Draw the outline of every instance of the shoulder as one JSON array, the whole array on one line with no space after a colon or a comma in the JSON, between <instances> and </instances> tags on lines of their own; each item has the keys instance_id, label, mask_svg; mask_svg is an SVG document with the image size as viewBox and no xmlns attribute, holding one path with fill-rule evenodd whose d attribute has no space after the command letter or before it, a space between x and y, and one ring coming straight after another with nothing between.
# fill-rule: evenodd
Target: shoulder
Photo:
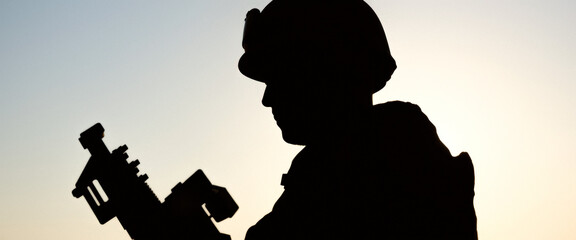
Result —
<instances>
[{"instance_id":1,"label":"shoulder","mask_svg":"<svg viewBox=\"0 0 576 240\"><path fill-rule=\"evenodd\" d=\"M382 103L374 106L374 117L377 125L387 128L389 127L398 128L409 128L413 130L421 129L419 130L427 129L435 131L435 128L428 118L418 105L409 102L397 101L392 101L390 102Z\"/></svg>"},{"instance_id":2,"label":"shoulder","mask_svg":"<svg viewBox=\"0 0 576 240\"><path fill-rule=\"evenodd\" d=\"M426 117L419 106L415 104L409 102L397 101L391 101L385 103L379 104L374 106L374 112L377 118L380 117L406 118L407 117Z\"/></svg>"},{"instance_id":3,"label":"shoulder","mask_svg":"<svg viewBox=\"0 0 576 240\"><path fill-rule=\"evenodd\" d=\"M409 102L395 101L374 105L374 116L376 129L380 136L386 136L387 142L390 146L394 146L402 148L410 148L408 149L420 148L440 150L442 152L449 152L439 138L437 134L436 128L424 113L418 105Z\"/></svg>"}]
</instances>

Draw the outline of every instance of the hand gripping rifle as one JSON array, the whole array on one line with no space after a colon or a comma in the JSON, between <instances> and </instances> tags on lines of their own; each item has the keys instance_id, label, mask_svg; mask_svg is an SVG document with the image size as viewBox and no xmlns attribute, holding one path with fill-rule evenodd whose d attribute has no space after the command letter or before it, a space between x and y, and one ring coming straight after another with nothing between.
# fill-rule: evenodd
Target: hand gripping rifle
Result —
<instances>
[{"instance_id":1,"label":"hand gripping rifle","mask_svg":"<svg viewBox=\"0 0 576 240\"><path fill-rule=\"evenodd\" d=\"M171 193L162 204L145 181L149 178L145 174L137 176L139 160L127 163L126 145L121 146L110 153L102 140L104 133L104 127L99 122L79 135L79 140L83 147L89 151L91 155L72 192L73 196L77 198L84 197L101 224L104 224L115 216L133 240L231 240L229 235L220 233L213 223L211 218L219 222L234 215L238 207L225 188L212 185L202 171L198 170L183 183L179 183L172 189ZM209 213L210 217L203 208L203 204Z\"/></svg>"}]
</instances>

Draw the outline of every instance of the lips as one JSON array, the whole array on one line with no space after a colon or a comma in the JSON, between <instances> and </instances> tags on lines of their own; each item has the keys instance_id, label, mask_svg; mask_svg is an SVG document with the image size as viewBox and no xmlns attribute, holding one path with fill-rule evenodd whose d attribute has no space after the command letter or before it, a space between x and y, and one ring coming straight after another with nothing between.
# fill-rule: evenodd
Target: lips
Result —
<instances>
[{"instance_id":1,"label":"lips","mask_svg":"<svg viewBox=\"0 0 576 240\"><path fill-rule=\"evenodd\" d=\"M272 113L275 120L278 126L284 130L308 129L310 122L309 123L310 118L314 113L310 112L306 106L297 106L290 104L279 106L272 106Z\"/></svg>"},{"instance_id":2,"label":"lips","mask_svg":"<svg viewBox=\"0 0 576 240\"><path fill-rule=\"evenodd\" d=\"M283 118L279 116L281 115L277 113L279 112L273 109L272 111L273 117L275 120L278 126L280 126L282 121L281 119Z\"/></svg>"},{"instance_id":3,"label":"lips","mask_svg":"<svg viewBox=\"0 0 576 240\"><path fill-rule=\"evenodd\" d=\"M283 109L276 108L272 108L272 113L275 120L278 126L282 128L282 127L286 127L288 125L293 125L298 123L295 123L297 114L293 112L287 111L287 109L281 108Z\"/></svg>"}]
</instances>

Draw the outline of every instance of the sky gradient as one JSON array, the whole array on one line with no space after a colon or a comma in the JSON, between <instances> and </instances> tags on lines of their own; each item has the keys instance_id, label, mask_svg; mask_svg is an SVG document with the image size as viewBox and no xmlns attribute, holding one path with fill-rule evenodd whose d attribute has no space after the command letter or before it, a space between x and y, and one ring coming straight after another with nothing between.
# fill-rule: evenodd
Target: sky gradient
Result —
<instances>
[{"instance_id":1,"label":"sky gradient","mask_svg":"<svg viewBox=\"0 0 576 240\"><path fill-rule=\"evenodd\" d=\"M176 183L186 180L197 169L203 169L212 183L226 187L241 207L236 216L217 225L221 231L232 235L233 240L243 239L246 229L269 211L282 190L279 178L287 171L294 156L301 148L284 143L269 110L260 104L264 85L241 76L236 65L242 53L241 42L244 16L252 7L262 8L270 1L258 0L182 1L143 1L1 0L0 5L0 168L0 239L109 239L130 239L116 219L101 227L85 200L72 197L71 191L90 155L77 142L80 133L98 121L106 128L105 142L110 149L127 143L131 159L140 159L140 171L150 177L148 183L162 201ZM480 239L576 240L576 125L576 82L576 27L576 2L561 0L496 0L383 1L370 0L386 31L392 53L399 66L388 85L374 96L374 103L401 100L418 104L436 126L440 137L455 156L462 151L469 151L476 168L476 207Z\"/></svg>"}]
</instances>

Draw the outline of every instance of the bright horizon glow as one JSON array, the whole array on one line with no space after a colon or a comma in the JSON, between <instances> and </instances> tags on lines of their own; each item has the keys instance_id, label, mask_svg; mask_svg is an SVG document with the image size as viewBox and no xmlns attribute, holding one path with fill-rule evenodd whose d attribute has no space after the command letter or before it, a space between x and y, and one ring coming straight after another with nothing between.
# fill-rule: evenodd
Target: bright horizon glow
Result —
<instances>
[{"instance_id":1,"label":"bright horizon glow","mask_svg":"<svg viewBox=\"0 0 576 240\"><path fill-rule=\"evenodd\" d=\"M80 133L98 121L106 128L105 144L111 149L127 143L130 159L140 159L140 171L150 176L148 183L162 201L176 183L186 180L196 169L203 169L211 182L228 189L241 208L235 217L218 224L219 229L236 240L242 240L247 229L268 212L283 189L279 184L281 175L287 171L292 159L301 147L284 144L269 110L259 104L264 86L241 75L235 66L242 52L241 44L243 20L247 11L255 7L262 9L269 1L259 0L233 1L98 1L93 2L21 0L0 2L0 124L0 239L130 239L116 219L101 226L84 200L72 198L71 191L89 156L77 141ZM503 240L576 239L576 160L574 156L576 137L575 87L576 39L576 2L560 0L450 1L407 1L399 2L368 0L382 21L394 56L399 67L386 87L374 96L375 103L397 100L409 101L419 105L435 125L442 140L455 156L463 151L470 153L476 168L476 207L480 239Z\"/></svg>"}]
</instances>

